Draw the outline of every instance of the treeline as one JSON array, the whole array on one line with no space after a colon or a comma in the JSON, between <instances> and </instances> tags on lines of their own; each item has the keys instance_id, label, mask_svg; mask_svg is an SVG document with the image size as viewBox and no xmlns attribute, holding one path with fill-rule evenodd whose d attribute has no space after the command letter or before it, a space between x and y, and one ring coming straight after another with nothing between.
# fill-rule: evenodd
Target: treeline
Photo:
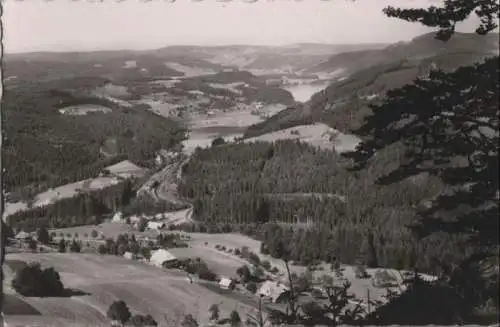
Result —
<instances>
[{"instance_id":1,"label":"treeline","mask_svg":"<svg viewBox=\"0 0 500 327\"><path fill-rule=\"evenodd\" d=\"M295 102L292 94L287 90L274 86L267 85L264 78L256 76L249 72L245 71L235 71L231 72L220 72L216 74L203 76L194 77L183 81L184 85L188 85L209 94L224 96L230 98L235 98L237 95L228 90L212 88L207 84L211 83L226 84L244 82L250 86L237 86L237 89L240 90L247 103L256 102L260 102L268 104L283 104L290 105Z\"/></svg>"},{"instance_id":2,"label":"treeline","mask_svg":"<svg viewBox=\"0 0 500 327\"><path fill-rule=\"evenodd\" d=\"M55 228L62 228L82 225L99 224L105 216L111 214L116 211L129 204L134 195L133 184L129 179L101 190L80 193L72 197L61 199L53 203L43 206L30 208L26 210L19 211L7 217L7 223L12 228L21 229L25 231L32 231L40 227Z\"/></svg>"},{"instance_id":3,"label":"treeline","mask_svg":"<svg viewBox=\"0 0 500 327\"><path fill-rule=\"evenodd\" d=\"M27 85L6 91L3 98L2 115L6 122L4 127L3 158L7 170L4 176L4 187L10 192L22 189L44 189L79 180L94 177L107 162L100 152L104 145L110 144L114 145L110 155L128 159L137 164L147 167L152 165L156 152L160 149L170 148L181 141L185 136L185 129L175 121L160 117L147 110L132 108L122 108L103 99L75 96L65 92L48 88L42 84L33 86ZM92 113L81 116L62 115L57 109L64 105L89 104L100 104L113 109L110 113Z\"/></svg>"},{"instance_id":4,"label":"treeline","mask_svg":"<svg viewBox=\"0 0 500 327\"><path fill-rule=\"evenodd\" d=\"M180 210L188 208L190 206L186 203L175 203L167 201L160 199L155 199L150 194L144 193L145 194L140 194L133 198L128 205L124 207L122 211L123 217L128 217L134 215L150 215L161 214L167 212Z\"/></svg>"},{"instance_id":5,"label":"treeline","mask_svg":"<svg viewBox=\"0 0 500 327\"><path fill-rule=\"evenodd\" d=\"M402 148L398 144L380 153L365 170L355 173L348 171L348 162L332 151L321 150L300 142L288 140L274 143L231 144L205 149L197 149L189 163L183 167L184 173L179 188L180 195L192 200L195 218L200 222L219 226L216 230L227 231L238 225L257 224L259 230L250 232L263 240L269 254L273 254L274 238L285 239L290 246L292 260L310 263L316 260L331 261L335 258L345 263L354 263L362 261L373 266L409 268L416 264L423 270L435 272L440 269L438 262L445 264L462 255L465 250L457 246L457 239L444 235L439 235L416 242L407 226L416 221L418 208L424 200L434 197L444 186L435 179L425 176L387 186L377 185L374 180L401 162ZM265 226L271 224L276 230L269 232Z\"/></svg>"}]
</instances>

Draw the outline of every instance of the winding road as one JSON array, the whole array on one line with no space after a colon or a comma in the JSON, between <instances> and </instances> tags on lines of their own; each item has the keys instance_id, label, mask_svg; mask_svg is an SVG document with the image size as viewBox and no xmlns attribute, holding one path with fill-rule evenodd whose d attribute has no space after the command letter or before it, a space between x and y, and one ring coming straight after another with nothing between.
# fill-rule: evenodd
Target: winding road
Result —
<instances>
[{"instance_id":1,"label":"winding road","mask_svg":"<svg viewBox=\"0 0 500 327\"><path fill-rule=\"evenodd\" d=\"M170 159L171 161L160 171L151 176L151 177L147 182L142 185L138 192L138 195L142 194L146 194L152 197L156 202L164 201L172 203L180 207L187 206L187 209L175 211L174 216L178 216L175 213L182 215L179 217L175 217L174 220L185 221L192 221L193 206L188 202L180 198L177 190L179 181L182 179L182 167L189 162L190 158L189 154L183 154L178 158Z\"/></svg>"}]
</instances>

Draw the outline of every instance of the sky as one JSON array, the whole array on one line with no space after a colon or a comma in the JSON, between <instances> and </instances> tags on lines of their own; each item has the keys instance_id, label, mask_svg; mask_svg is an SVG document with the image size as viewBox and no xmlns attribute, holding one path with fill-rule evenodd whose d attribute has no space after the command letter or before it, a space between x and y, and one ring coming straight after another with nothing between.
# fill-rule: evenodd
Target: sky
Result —
<instances>
[{"instance_id":1,"label":"sky","mask_svg":"<svg viewBox=\"0 0 500 327\"><path fill-rule=\"evenodd\" d=\"M170 45L210 45L243 44L278 45L305 42L340 44L351 43L389 43L409 40L414 37L433 30L416 23L410 23L387 17L381 11L387 5L414 7L426 7L436 2L429 0L231 0L170 0L74 0L3 0L3 48L7 53L37 51L81 51L127 49L152 49ZM470 32L474 30L475 19L470 19L459 26L458 31Z\"/></svg>"}]
</instances>

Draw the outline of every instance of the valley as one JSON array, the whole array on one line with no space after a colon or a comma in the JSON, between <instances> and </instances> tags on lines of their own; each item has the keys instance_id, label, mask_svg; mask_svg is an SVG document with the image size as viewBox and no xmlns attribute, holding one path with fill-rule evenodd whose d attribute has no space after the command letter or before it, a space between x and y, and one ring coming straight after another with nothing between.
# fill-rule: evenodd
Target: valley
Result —
<instances>
[{"instance_id":1,"label":"valley","mask_svg":"<svg viewBox=\"0 0 500 327\"><path fill-rule=\"evenodd\" d=\"M382 321L378 309L389 310L412 295L408 280L416 280L430 288L450 269L477 249L463 246L466 235L437 234L419 239L409 227L418 223L422 209L452 187L441 177L424 171L389 184L378 181L405 162L408 146L402 141L380 147L364 167L353 169L355 160L348 156L371 140L359 130L376 106L390 98L390 93L418 79L429 80L436 65L448 73L494 54L491 39L459 34L456 42L440 48L429 33L407 42L392 44L331 45L325 44L297 44L286 46L172 46L148 51L111 51L78 53L28 53L5 57L5 93L2 110L6 120L4 151L6 169L2 237L7 242L4 266L5 320L10 327L38 321L57 326L108 326L112 321L108 309L117 301L124 300L132 314L151 315L159 326L177 326L191 314L199 326L234 325L226 318L237 312L243 321L260 313L269 321L281 322L295 305L304 324L327 325L335 315L356 315L349 323ZM66 296L23 296L13 283L29 262L38 262L41 268L54 268L64 286L78 293ZM338 313L313 311L341 303ZM218 306L221 318L213 319L210 306Z\"/></svg>"}]
</instances>

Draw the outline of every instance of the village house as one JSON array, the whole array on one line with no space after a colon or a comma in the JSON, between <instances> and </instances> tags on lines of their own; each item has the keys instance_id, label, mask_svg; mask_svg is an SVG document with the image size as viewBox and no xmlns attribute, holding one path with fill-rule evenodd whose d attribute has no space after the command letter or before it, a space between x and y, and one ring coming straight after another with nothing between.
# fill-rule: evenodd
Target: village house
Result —
<instances>
[{"instance_id":1,"label":"village house","mask_svg":"<svg viewBox=\"0 0 500 327\"><path fill-rule=\"evenodd\" d=\"M150 246L151 242L153 244L157 243L155 242L157 241L146 236L136 236L136 240L140 246Z\"/></svg>"},{"instance_id":2,"label":"village house","mask_svg":"<svg viewBox=\"0 0 500 327\"><path fill-rule=\"evenodd\" d=\"M178 259L168 251L164 249L160 249L156 250L151 253L150 263L158 267L163 267L168 265L172 265L178 262Z\"/></svg>"},{"instance_id":3,"label":"village house","mask_svg":"<svg viewBox=\"0 0 500 327\"><path fill-rule=\"evenodd\" d=\"M117 212L117 214L116 212L112 218L112 221L115 222L120 222L122 219L122 214L121 212Z\"/></svg>"},{"instance_id":4,"label":"village house","mask_svg":"<svg viewBox=\"0 0 500 327\"><path fill-rule=\"evenodd\" d=\"M166 224L163 222L150 221L147 225L147 229L152 230L160 230L166 227Z\"/></svg>"},{"instance_id":5,"label":"village house","mask_svg":"<svg viewBox=\"0 0 500 327\"><path fill-rule=\"evenodd\" d=\"M112 174L112 175L126 179L134 177L137 178L144 176L145 170L138 166L128 160L125 160L104 168L103 171L106 175Z\"/></svg>"},{"instance_id":6,"label":"village house","mask_svg":"<svg viewBox=\"0 0 500 327\"><path fill-rule=\"evenodd\" d=\"M32 235L23 231L20 231L17 235L16 233L15 239L19 241L27 241L32 239Z\"/></svg>"},{"instance_id":7,"label":"village house","mask_svg":"<svg viewBox=\"0 0 500 327\"><path fill-rule=\"evenodd\" d=\"M222 277L219 282L219 285L221 289L227 289L225 290L233 289L235 285L235 281L231 279L226 277Z\"/></svg>"},{"instance_id":8,"label":"village house","mask_svg":"<svg viewBox=\"0 0 500 327\"><path fill-rule=\"evenodd\" d=\"M123 255L124 258L130 260L134 259L137 257L131 252L125 252Z\"/></svg>"},{"instance_id":9,"label":"village house","mask_svg":"<svg viewBox=\"0 0 500 327\"><path fill-rule=\"evenodd\" d=\"M278 303L284 300L290 289L285 285L279 282L271 281L265 281L261 286L257 292L258 295L268 298L274 303Z\"/></svg>"}]
</instances>

